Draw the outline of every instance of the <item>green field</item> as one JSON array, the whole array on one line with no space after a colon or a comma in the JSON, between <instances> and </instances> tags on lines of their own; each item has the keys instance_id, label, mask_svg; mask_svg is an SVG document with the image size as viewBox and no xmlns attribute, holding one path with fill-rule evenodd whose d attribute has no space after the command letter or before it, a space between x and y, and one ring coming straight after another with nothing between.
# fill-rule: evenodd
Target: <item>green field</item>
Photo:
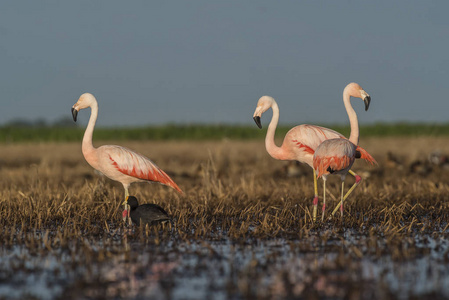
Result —
<instances>
[{"instance_id":1,"label":"green field","mask_svg":"<svg viewBox=\"0 0 449 300\"><path fill-rule=\"evenodd\" d=\"M256 126L228 125L188 125L170 124L161 126L132 127L112 128L96 128L94 134L94 139L106 141L109 140L133 140L137 141L152 140L218 140L226 138L231 139L240 139L244 140L251 139L263 139L266 133L266 126L263 130L259 130ZM2 126L0 129L0 143L31 142L59 142L80 141L84 131L84 127L24 126ZM360 133L361 137L407 136L408 137L419 136L440 136L449 135L449 123L439 124L409 123L396 123L394 124L384 123L360 126ZM350 130L349 126L334 125L325 125L325 127L331 128L349 137ZM278 137L282 137L294 125L282 125L278 127L276 132Z\"/></svg>"}]
</instances>

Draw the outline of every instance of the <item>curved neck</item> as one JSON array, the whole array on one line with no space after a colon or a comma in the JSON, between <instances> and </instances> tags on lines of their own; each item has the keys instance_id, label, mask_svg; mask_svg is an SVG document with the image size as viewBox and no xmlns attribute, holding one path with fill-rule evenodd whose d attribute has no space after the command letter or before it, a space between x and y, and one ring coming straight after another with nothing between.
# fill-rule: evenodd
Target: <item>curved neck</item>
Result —
<instances>
[{"instance_id":1,"label":"curved neck","mask_svg":"<svg viewBox=\"0 0 449 300\"><path fill-rule=\"evenodd\" d=\"M92 141L93 132L97 118L98 114L98 106L97 102L94 102L91 106L91 115L85 132L84 135L82 143L82 151L84 154L93 150L95 150L94 149Z\"/></svg>"},{"instance_id":2,"label":"curved neck","mask_svg":"<svg viewBox=\"0 0 449 300\"><path fill-rule=\"evenodd\" d=\"M343 99L346 110L349 118L351 131L349 139L354 145L358 145L359 139L359 130L358 121L356 113L351 105L349 92L345 90L343 93Z\"/></svg>"},{"instance_id":3,"label":"curved neck","mask_svg":"<svg viewBox=\"0 0 449 300\"><path fill-rule=\"evenodd\" d=\"M272 119L268 127L268 128L265 140L265 144L267 152L273 157L273 158L278 159L281 149L281 148L276 145L274 139L276 128L278 124L279 118L279 108L276 102L273 102L272 106L271 106L273 113Z\"/></svg>"}]
</instances>

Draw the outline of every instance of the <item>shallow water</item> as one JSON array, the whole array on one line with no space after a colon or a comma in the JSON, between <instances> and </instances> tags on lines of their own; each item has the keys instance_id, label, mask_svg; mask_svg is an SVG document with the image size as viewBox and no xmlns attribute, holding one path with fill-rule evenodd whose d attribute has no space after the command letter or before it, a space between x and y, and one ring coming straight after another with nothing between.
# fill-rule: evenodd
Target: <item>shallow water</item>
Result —
<instances>
[{"instance_id":1,"label":"shallow water","mask_svg":"<svg viewBox=\"0 0 449 300\"><path fill-rule=\"evenodd\" d=\"M12 247L2 247L0 251L0 299L9 299L165 299L272 299L295 298L354 299L436 299L449 297L449 241L443 233L435 236L416 233L401 241L392 242L355 230L346 230L342 233L324 231L311 232L305 239L240 240L236 242L226 239L218 241L183 241L178 239L175 233L166 235L158 244L150 242L151 238L137 238L138 233L118 233L100 238L86 237L64 247L45 248L41 247L37 250L26 245L16 245Z\"/></svg>"}]
</instances>

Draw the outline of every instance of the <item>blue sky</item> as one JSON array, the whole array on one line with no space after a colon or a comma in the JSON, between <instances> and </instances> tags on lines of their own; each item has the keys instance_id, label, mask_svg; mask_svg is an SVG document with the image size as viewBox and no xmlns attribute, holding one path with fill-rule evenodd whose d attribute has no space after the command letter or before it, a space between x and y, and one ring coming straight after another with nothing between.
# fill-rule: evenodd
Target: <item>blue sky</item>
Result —
<instances>
[{"instance_id":1,"label":"blue sky","mask_svg":"<svg viewBox=\"0 0 449 300\"><path fill-rule=\"evenodd\" d=\"M353 101L361 123L409 121L448 122L449 17L449 2L439 1L156 1L6 1L0 9L0 88L1 94L0 125L15 119L46 119L50 122L70 114L70 109L81 93L90 92L96 96L100 107L98 126L125 126L173 123L208 123L253 124L252 117L258 98L263 95L273 96L280 106L281 124L311 124L348 123L342 100L342 89L351 81L358 82L372 97L370 110L364 113L362 101ZM80 113L81 124L86 124L89 113L84 111ZM262 121L268 123L269 116Z\"/></svg>"}]
</instances>

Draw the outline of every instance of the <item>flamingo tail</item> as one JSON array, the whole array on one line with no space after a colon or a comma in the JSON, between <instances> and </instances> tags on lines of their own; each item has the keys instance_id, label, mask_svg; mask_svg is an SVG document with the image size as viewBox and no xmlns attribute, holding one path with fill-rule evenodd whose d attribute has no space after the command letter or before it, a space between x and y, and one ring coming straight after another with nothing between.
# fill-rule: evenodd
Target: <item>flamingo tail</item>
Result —
<instances>
[{"instance_id":1,"label":"flamingo tail","mask_svg":"<svg viewBox=\"0 0 449 300\"><path fill-rule=\"evenodd\" d=\"M157 171L152 174L157 176L157 181L165 185L169 186L173 188L182 195L184 195L184 193L178 186L163 170L159 169L158 170L162 175L163 176L158 176L156 175Z\"/></svg>"},{"instance_id":2,"label":"flamingo tail","mask_svg":"<svg viewBox=\"0 0 449 300\"><path fill-rule=\"evenodd\" d=\"M358 146L356 150L357 151L360 153L360 158L364 160L368 163L372 165L378 165L377 161L364 149L362 147Z\"/></svg>"}]
</instances>

